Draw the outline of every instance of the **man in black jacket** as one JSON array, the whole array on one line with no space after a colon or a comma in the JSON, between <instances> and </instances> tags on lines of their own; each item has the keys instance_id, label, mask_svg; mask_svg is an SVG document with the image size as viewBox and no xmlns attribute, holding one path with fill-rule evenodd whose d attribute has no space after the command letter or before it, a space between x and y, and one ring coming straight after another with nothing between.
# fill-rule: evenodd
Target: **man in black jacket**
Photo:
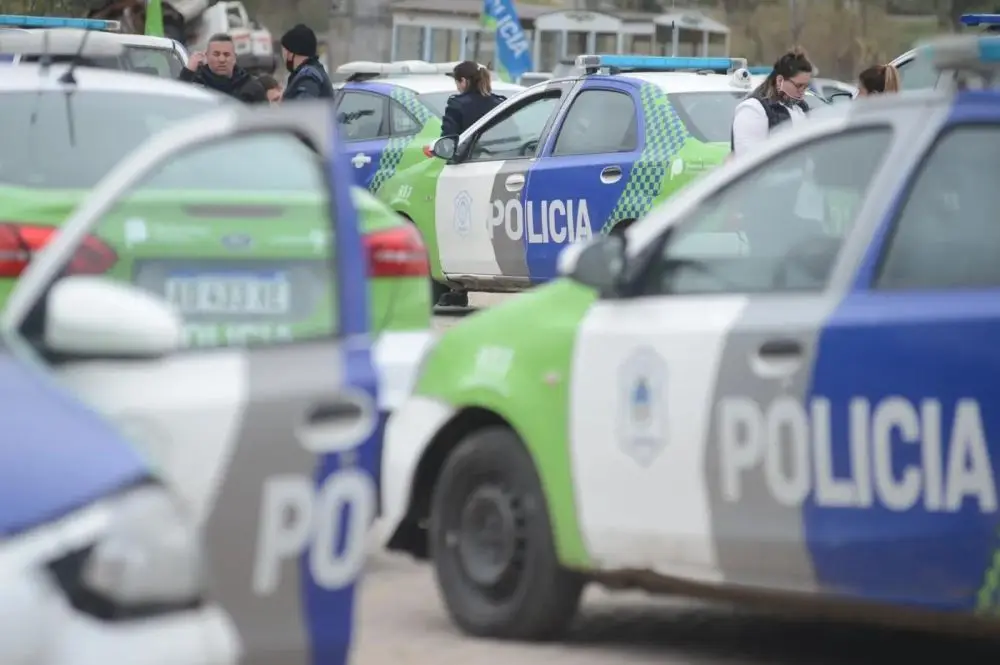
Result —
<instances>
[{"instance_id":1,"label":"man in black jacket","mask_svg":"<svg viewBox=\"0 0 1000 665\"><path fill-rule=\"evenodd\" d=\"M317 55L317 39L314 31L304 24L296 24L281 37L282 54L289 74L282 100L332 98L333 94L332 84Z\"/></svg>"},{"instance_id":2,"label":"man in black jacket","mask_svg":"<svg viewBox=\"0 0 1000 665\"><path fill-rule=\"evenodd\" d=\"M185 69L180 72L179 80L194 83L228 95L246 103L266 103L267 98L264 88L255 78L237 65L235 50L232 39L228 34L221 33L211 36L205 53L197 52L192 54Z\"/></svg>"}]
</instances>

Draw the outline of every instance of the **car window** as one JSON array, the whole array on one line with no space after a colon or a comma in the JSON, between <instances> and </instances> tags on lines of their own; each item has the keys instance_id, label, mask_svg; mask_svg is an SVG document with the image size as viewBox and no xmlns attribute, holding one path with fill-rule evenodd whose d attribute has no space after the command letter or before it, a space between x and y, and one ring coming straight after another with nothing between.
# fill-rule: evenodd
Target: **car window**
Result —
<instances>
[{"instance_id":1,"label":"car window","mask_svg":"<svg viewBox=\"0 0 1000 665\"><path fill-rule=\"evenodd\" d=\"M167 78L177 78L180 74L186 63L182 62L180 56L171 49L156 48L130 45L125 48L125 56L131 70Z\"/></svg>"},{"instance_id":2,"label":"car window","mask_svg":"<svg viewBox=\"0 0 1000 665\"><path fill-rule=\"evenodd\" d=\"M559 97L553 95L534 99L507 115L474 138L467 161L482 161L533 157L537 151L541 136L548 120L558 107Z\"/></svg>"},{"instance_id":3,"label":"car window","mask_svg":"<svg viewBox=\"0 0 1000 665\"><path fill-rule=\"evenodd\" d=\"M631 96L623 92L597 89L583 91L573 100L560 128L553 152L554 155L576 155L635 151L638 141L638 127L635 104Z\"/></svg>"},{"instance_id":4,"label":"car window","mask_svg":"<svg viewBox=\"0 0 1000 665\"><path fill-rule=\"evenodd\" d=\"M910 90L929 89L935 87L939 76L938 71L934 68L930 59L926 57L913 56L908 60L897 65L902 90Z\"/></svg>"},{"instance_id":5,"label":"car window","mask_svg":"<svg viewBox=\"0 0 1000 665\"><path fill-rule=\"evenodd\" d=\"M279 343L329 335L335 318L331 311L336 281L332 251L329 202L325 172L318 156L293 135L277 133L229 137L176 155L130 191L98 222L86 253L78 253L78 260L91 271L133 284L169 300L184 317L187 345L199 347ZM261 181L277 177L285 188L260 189Z\"/></svg>"},{"instance_id":6,"label":"car window","mask_svg":"<svg viewBox=\"0 0 1000 665\"><path fill-rule=\"evenodd\" d=\"M676 113L692 136L701 142L730 142L731 129L736 107L746 96L746 92L724 92L695 92L668 94L668 99Z\"/></svg>"},{"instance_id":7,"label":"car window","mask_svg":"<svg viewBox=\"0 0 1000 665\"><path fill-rule=\"evenodd\" d=\"M874 128L843 133L806 143L789 150L708 198L691 216L676 226L639 280L636 291L641 294L730 293L757 293L819 290L824 288L841 246L851 227L868 189L892 140L890 128Z\"/></svg>"},{"instance_id":8,"label":"car window","mask_svg":"<svg viewBox=\"0 0 1000 665\"><path fill-rule=\"evenodd\" d=\"M97 183L117 162L154 133L175 122L216 107L225 100L206 97L177 97L168 95L76 90L70 98L58 92L37 93L33 91L2 93L0 97L4 120L0 125L0 185L44 189L88 189ZM262 187L284 177L276 171L271 179L255 178ZM234 163L231 167L234 178L246 166Z\"/></svg>"},{"instance_id":9,"label":"car window","mask_svg":"<svg viewBox=\"0 0 1000 665\"><path fill-rule=\"evenodd\" d=\"M337 118L343 137L349 141L370 140L388 135L385 116L386 98L380 95L354 91L346 91L342 97L337 109Z\"/></svg>"},{"instance_id":10,"label":"car window","mask_svg":"<svg viewBox=\"0 0 1000 665\"><path fill-rule=\"evenodd\" d=\"M1000 171L1000 126L984 125L957 128L944 135L933 148L911 186L887 247L876 284L883 289L938 289L1000 287L1000 224L996 212L1000 206L1000 189L997 175Z\"/></svg>"},{"instance_id":11,"label":"car window","mask_svg":"<svg viewBox=\"0 0 1000 665\"><path fill-rule=\"evenodd\" d=\"M394 100L390 101L391 131L392 135L408 135L418 132L421 128L420 123L399 103Z\"/></svg>"}]
</instances>

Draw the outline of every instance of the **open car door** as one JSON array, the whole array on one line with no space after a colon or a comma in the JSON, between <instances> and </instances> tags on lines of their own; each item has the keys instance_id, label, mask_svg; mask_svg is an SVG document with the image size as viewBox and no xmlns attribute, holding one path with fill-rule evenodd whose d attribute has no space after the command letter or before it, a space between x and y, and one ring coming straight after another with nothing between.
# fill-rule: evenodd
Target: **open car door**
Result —
<instances>
[{"instance_id":1,"label":"open car door","mask_svg":"<svg viewBox=\"0 0 1000 665\"><path fill-rule=\"evenodd\" d=\"M2 331L11 349L32 359L127 432L180 491L204 527L217 597L235 621L249 663L278 659L285 663L342 662L350 639L354 584L363 564L365 532L375 513L374 454L377 408L369 342L364 254L350 197L348 169L337 157L324 161L314 147L330 145L323 153L340 156L329 106L303 104L291 109L226 109L174 126L145 143L103 179L23 272L2 314ZM264 151L268 160L249 158Z\"/></svg>"}]
</instances>

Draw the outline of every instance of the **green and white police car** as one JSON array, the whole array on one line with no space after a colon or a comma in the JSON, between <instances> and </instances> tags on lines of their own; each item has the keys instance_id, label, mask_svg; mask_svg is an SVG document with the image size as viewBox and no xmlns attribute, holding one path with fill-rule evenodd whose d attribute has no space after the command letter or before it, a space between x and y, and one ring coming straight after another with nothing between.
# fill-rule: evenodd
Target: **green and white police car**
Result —
<instances>
[{"instance_id":1,"label":"green and white police car","mask_svg":"<svg viewBox=\"0 0 1000 665\"><path fill-rule=\"evenodd\" d=\"M983 89L882 95L853 102L776 133L758 152L734 158L692 184L625 231L569 246L559 259L559 279L473 315L445 333L422 364L413 393L388 422L383 455L381 541L391 549L431 557L444 603L458 627L473 635L521 639L551 638L570 622L586 583L769 604L779 611L844 613L850 618L918 622L925 627L953 620L998 630L1000 613L999 505L1000 441L995 340L1000 330L1000 227L996 220L1000 130L1000 37L951 37L921 53L941 72L989 76Z\"/></svg>"},{"instance_id":2,"label":"green and white police car","mask_svg":"<svg viewBox=\"0 0 1000 665\"><path fill-rule=\"evenodd\" d=\"M730 153L731 124L735 107L750 89L752 81L744 59L586 55L577 61L585 73L540 83L497 107L457 138L441 138L432 148L439 159L419 159L394 166L390 177L380 180L376 196L417 225L428 248L432 273L439 286L474 291L516 291L555 278L557 254L568 244L626 227L696 177L720 164Z\"/></svg>"},{"instance_id":3,"label":"green and white police car","mask_svg":"<svg viewBox=\"0 0 1000 665\"><path fill-rule=\"evenodd\" d=\"M339 66L336 71L338 77L346 77L346 81L338 85L335 99L338 109L338 121L357 184L375 192L397 172L428 160L427 146L441 136L441 120L449 97L457 93L454 79L447 75L453 70L455 63L430 63L418 60L387 63L358 61ZM511 97L525 89L521 86L493 80L495 94Z\"/></svg>"}]
</instances>

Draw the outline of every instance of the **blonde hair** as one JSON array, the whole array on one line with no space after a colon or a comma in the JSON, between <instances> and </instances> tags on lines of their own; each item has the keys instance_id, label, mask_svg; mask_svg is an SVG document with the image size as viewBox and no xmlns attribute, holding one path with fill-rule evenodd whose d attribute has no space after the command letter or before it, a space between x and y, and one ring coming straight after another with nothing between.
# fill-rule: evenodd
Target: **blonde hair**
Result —
<instances>
[{"instance_id":1,"label":"blonde hair","mask_svg":"<svg viewBox=\"0 0 1000 665\"><path fill-rule=\"evenodd\" d=\"M867 92L871 94L890 93L898 92L901 88L898 70L891 64L879 65L870 67L860 73L858 79L861 86Z\"/></svg>"}]
</instances>

